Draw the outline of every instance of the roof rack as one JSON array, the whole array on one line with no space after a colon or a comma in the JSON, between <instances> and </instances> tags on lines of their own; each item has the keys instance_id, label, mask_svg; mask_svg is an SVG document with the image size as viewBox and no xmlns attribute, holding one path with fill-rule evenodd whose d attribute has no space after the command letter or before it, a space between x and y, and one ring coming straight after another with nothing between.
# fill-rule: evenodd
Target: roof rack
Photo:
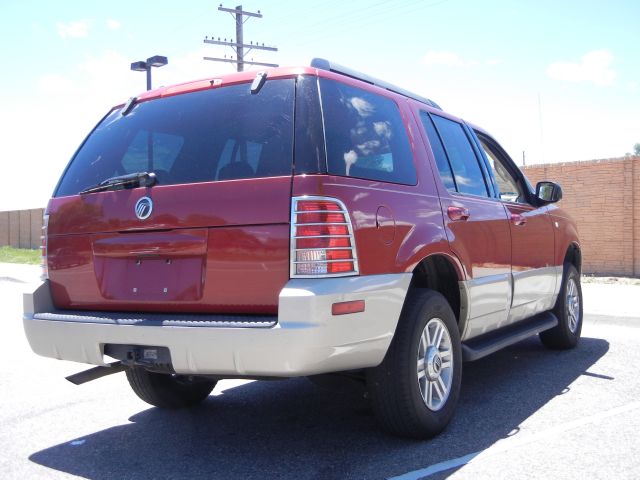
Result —
<instances>
[{"instance_id":1,"label":"roof rack","mask_svg":"<svg viewBox=\"0 0 640 480\"><path fill-rule=\"evenodd\" d=\"M431 100L384 81L383 81L328 60L320 58L314 58L311 62L311 67L317 68L323 70L329 71L343 75L380 87L395 93L405 96L426 104L440 110L443 110L438 104Z\"/></svg>"}]
</instances>

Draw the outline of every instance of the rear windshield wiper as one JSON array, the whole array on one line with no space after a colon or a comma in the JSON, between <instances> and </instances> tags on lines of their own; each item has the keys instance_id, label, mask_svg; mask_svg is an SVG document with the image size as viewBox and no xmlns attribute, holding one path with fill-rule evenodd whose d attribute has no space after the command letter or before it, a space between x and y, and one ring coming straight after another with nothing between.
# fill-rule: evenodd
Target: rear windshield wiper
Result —
<instances>
[{"instance_id":1,"label":"rear windshield wiper","mask_svg":"<svg viewBox=\"0 0 640 480\"><path fill-rule=\"evenodd\" d=\"M139 187L151 187L157 183L157 179L155 173L141 172L112 177L105 180L96 185L87 188L78 193L83 194L93 193L110 190L116 190Z\"/></svg>"}]
</instances>

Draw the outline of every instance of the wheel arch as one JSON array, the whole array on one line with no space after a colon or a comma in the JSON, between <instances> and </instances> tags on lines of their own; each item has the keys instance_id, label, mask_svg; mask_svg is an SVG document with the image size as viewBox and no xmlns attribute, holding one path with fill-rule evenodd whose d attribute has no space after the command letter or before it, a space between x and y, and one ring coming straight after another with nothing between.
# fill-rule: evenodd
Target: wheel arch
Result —
<instances>
[{"instance_id":1,"label":"wheel arch","mask_svg":"<svg viewBox=\"0 0 640 480\"><path fill-rule=\"evenodd\" d=\"M463 279L460 267L454 259L444 254L431 254L420 261L414 268L410 288L424 288L436 291L442 294L450 305L457 320L460 332L462 333L464 329L464 313L466 310L466 298L461 294L459 283Z\"/></svg>"},{"instance_id":2,"label":"wheel arch","mask_svg":"<svg viewBox=\"0 0 640 480\"><path fill-rule=\"evenodd\" d=\"M582 272L582 255L580 247L576 242L572 242L567 248L564 259L563 264L569 263L573 265L577 270L580 275Z\"/></svg>"}]
</instances>

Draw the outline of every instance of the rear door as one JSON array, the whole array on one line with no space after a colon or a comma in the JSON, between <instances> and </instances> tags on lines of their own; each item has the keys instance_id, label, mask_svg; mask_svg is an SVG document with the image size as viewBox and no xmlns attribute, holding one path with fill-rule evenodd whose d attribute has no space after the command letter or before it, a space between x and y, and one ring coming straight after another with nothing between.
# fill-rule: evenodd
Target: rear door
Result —
<instances>
[{"instance_id":1,"label":"rear door","mask_svg":"<svg viewBox=\"0 0 640 480\"><path fill-rule=\"evenodd\" d=\"M279 291L289 278L289 218L293 146L295 79L269 79L259 93L251 95L249 84L227 85L140 102L128 112L115 108L95 129L80 148L64 174L49 205L48 264L54 301L59 308L120 310L247 313L276 313ZM154 172L158 180L155 186L85 194L79 192L108 178L138 172Z\"/></svg>"},{"instance_id":2,"label":"rear door","mask_svg":"<svg viewBox=\"0 0 640 480\"><path fill-rule=\"evenodd\" d=\"M482 162L466 128L462 123L444 116L422 111L420 117L432 149L441 182L438 182L447 235L452 250L464 265L468 277L464 284L464 293L467 297L467 325L463 334L464 340L504 326L507 322L511 298L511 240L507 215L501 203L492 197L492 188Z\"/></svg>"}]
</instances>

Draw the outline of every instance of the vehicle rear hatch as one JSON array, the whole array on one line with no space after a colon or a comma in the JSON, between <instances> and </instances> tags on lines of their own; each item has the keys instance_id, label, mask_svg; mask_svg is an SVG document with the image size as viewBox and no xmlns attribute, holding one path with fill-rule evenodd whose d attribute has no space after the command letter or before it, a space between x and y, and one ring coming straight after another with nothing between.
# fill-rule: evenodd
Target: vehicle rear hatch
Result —
<instances>
[{"instance_id":1,"label":"vehicle rear hatch","mask_svg":"<svg viewBox=\"0 0 640 480\"><path fill-rule=\"evenodd\" d=\"M268 79L258 93L251 93L249 82L230 85L214 81L205 89L178 94L174 91L112 110L89 135L67 168L48 207L48 268L54 303L60 309L258 314L276 314L279 291L288 280L290 200L293 155L295 78ZM151 186L117 186L93 193L79 193L110 178L143 172L155 174L158 183Z\"/></svg>"}]
</instances>

